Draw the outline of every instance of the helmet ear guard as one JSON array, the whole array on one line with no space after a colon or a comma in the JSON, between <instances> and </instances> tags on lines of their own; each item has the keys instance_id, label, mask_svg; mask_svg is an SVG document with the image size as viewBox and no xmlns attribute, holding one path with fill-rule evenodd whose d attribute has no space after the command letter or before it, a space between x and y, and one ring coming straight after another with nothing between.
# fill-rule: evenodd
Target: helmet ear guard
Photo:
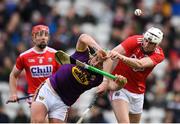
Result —
<instances>
[{"instance_id":1,"label":"helmet ear guard","mask_svg":"<svg viewBox=\"0 0 180 124\"><path fill-rule=\"evenodd\" d=\"M158 44L162 41L163 37L163 33L160 29L153 27L152 27L146 31L143 36L144 36L144 39L146 39L151 42L154 43Z\"/></svg>"}]
</instances>

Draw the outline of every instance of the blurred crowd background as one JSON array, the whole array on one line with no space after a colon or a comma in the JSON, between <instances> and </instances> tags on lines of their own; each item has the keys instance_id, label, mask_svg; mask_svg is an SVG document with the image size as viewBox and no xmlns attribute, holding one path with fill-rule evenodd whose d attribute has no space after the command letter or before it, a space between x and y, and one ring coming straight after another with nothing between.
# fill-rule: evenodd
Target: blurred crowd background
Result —
<instances>
[{"instance_id":1,"label":"blurred crowd background","mask_svg":"<svg viewBox=\"0 0 180 124\"><path fill-rule=\"evenodd\" d=\"M146 83L147 87L144 104L144 110L142 116L141 122L164 122L171 123L180 122L180 0L0 0L0 80L0 122L8 123L9 122L29 122L29 111L28 104L24 101L18 103L4 104L9 96L9 89L8 85L9 75L17 56L24 51L32 47L31 36L31 29L33 25L40 24L45 24L49 26L50 30L50 36L49 46L57 50L61 49L71 54L74 50L77 39L81 33L86 33L94 37L99 44L104 48L111 49L116 46L129 36L136 34L142 34L148 27L153 26L161 28L164 33L164 39L160 45L164 51L166 59L154 69L153 73L148 78ZM107 96L106 94L98 99L94 108L84 121L85 122L97 122L105 123L116 122ZM85 96L80 98L71 110L68 122L76 122L78 118L82 113L83 109L87 107L92 97L93 92L85 93ZM28 87L23 73L18 82L18 86L19 96L26 95L26 88ZM143 11L143 15L139 17L134 15L134 11L137 7Z\"/></svg>"}]
</instances>

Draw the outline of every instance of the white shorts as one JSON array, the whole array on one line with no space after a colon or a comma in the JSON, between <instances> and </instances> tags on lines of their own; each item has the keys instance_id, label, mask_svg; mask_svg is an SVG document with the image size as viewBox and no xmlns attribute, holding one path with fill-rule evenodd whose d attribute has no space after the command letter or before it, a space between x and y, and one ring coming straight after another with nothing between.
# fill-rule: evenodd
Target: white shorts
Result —
<instances>
[{"instance_id":1,"label":"white shorts","mask_svg":"<svg viewBox=\"0 0 180 124\"><path fill-rule=\"evenodd\" d=\"M113 92L110 96L110 99L113 100L121 99L127 101L129 104L129 112L132 114L138 114L142 113L143 109L144 99L144 94L140 94L132 93L129 91L125 89L121 89L121 90Z\"/></svg>"},{"instance_id":2,"label":"white shorts","mask_svg":"<svg viewBox=\"0 0 180 124\"><path fill-rule=\"evenodd\" d=\"M52 91L47 83L43 83L45 84L40 88L38 93L35 99L36 102L40 102L44 104L46 106L48 113L48 117L50 118L54 118L59 119L63 121L65 121L69 106L66 105L56 93Z\"/></svg>"}]
</instances>

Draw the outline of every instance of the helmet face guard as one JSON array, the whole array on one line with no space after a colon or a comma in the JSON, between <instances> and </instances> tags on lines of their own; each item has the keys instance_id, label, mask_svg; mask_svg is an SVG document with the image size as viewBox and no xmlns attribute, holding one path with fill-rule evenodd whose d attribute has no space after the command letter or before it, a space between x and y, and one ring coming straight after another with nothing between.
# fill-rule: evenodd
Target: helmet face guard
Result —
<instances>
[{"instance_id":1,"label":"helmet face guard","mask_svg":"<svg viewBox=\"0 0 180 124\"><path fill-rule=\"evenodd\" d=\"M148 40L148 41L153 43L158 44L162 41L163 37L163 34L161 30L157 28L152 27L153 28L148 29L144 34L143 37L144 35L144 39Z\"/></svg>"}]
</instances>

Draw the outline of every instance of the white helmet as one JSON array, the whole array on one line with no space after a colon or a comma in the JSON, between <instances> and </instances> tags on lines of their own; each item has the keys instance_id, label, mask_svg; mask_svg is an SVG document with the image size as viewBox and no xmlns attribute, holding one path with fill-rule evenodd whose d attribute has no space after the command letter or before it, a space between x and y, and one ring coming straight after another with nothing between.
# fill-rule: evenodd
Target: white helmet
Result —
<instances>
[{"instance_id":1,"label":"white helmet","mask_svg":"<svg viewBox=\"0 0 180 124\"><path fill-rule=\"evenodd\" d=\"M163 37L163 33L160 29L153 27L151 27L151 28L147 30L144 34L144 38L150 41L150 42L158 44L162 41Z\"/></svg>"}]
</instances>

